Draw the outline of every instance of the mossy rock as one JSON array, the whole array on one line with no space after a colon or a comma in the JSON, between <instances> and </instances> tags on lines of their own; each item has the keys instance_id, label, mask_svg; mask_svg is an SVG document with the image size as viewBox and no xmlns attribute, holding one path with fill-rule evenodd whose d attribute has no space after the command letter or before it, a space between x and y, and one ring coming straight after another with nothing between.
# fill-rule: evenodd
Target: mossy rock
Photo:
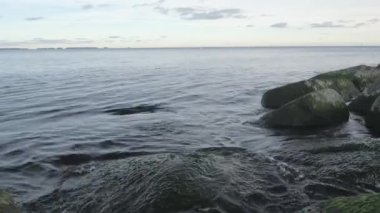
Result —
<instances>
[{"instance_id":1,"label":"mossy rock","mask_svg":"<svg viewBox=\"0 0 380 213\"><path fill-rule=\"evenodd\" d=\"M361 95L361 91L365 91L369 86L376 82L380 82L380 68L363 65L330 72L318 75L312 78L307 80L289 84L269 90L263 95L261 103L264 107L269 108L276 109L293 100L312 92L324 89L334 89L341 95L346 102L353 100Z\"/></svg>"},{"instance_id":2,"label":"mossy rock","mask_svg":"<svg viewBox=\"0 0 380 213\"><path fill-rule=\"evenodd\" d=\"M360 91L364 91L368 86L377 81L380 79L380 69L378 65L378 67L374 67L363 65L359 65L361 66L357 66L344 69L330 72L321 74L317 76L316 76L312 79L346 79L352 81L355 85Z\"/></svg>"},{"instance_id":3,"label":"mossy rock","mask_svg":"<svg viewBox=\"0 0 380 213\"><path fill-rule=\"evenodd\" d=\"M319 127L330 126L342 123L348 121L349 117L349 111L343 99L335 90L329 89L325 89L310 93L294 100L278 109L271 112L263 116L260 120L263 125L270 127L287 127L300 128L304 127L308 128L313 127Z\"/></svg>"},{"instance_id":4,"label":"mossy rock","mask_svg":"<svg viewBox=\"0 0 380 213\"><path fill-rule=\"evenodd\" d=\"M3 191L0 191L0 213L18 213L20 212L13 199L12 199L11 195Z\"/></svg>"},{"instance_id":5,"label":"mossy rock","mask_svg":"<svg viewBox=\"0 0 380 213\"><path fill-rule=\"evenodd\" d=\"M352 197L344 197L336 198L328 202L327 206L325 210L326 213L376 213L380 212L380 195L360 195L362 196Z\"/></svg>"}]
</instances>

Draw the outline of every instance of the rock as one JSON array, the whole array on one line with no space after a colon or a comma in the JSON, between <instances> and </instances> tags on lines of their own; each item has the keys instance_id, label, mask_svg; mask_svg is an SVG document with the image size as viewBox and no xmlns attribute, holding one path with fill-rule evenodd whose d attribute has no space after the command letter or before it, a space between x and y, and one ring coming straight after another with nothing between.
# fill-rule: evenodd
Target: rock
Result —
<instances>
[{"instance_id":1,"label":"rock","mask_svg":"<svg viewBox=\"0 0 380 213\"><path fill-rule=\"evenodd\" d=\"M357 66L344 69L321 74L313 78L314 79L346 79L352 81L357 88L361 91L365 90L368 86L380 79L380 68L378 67L374 67L363 65L359 65L361 66Z\"/></svg>"},{"instance_id":2,"label":"rock","mask_svg":"<svg viewBox=\"0 0 380 213\"><path fill-rule=\"evenodd\" d=\"M374 82L364 89L363 94L367 96L378 96L380 93L380 81L378 80Z\"/></svg>"},{"instance_id":3,"label":"rock","mask_svg":"<svg viewBox=\"0 0 380 213\"><path fill-rule=\"evenodd\" d=\"M349 105L349 110L356 113L363 115L365 115L369 113L373 104L378 96L380 96L380 81L378 80L372 84L367 87L363 92L364 93L352 101Z\"/></svg>"},{"instance_id":4,"label":"rock","mask_svg":"<svg viewBox=\"0 0 380 213\"><path fill-rule=\"evenodd\" d=\"M377 97L372 106L369 112L366 116L365 118L367 127L377 133L380 133L380 96L378 97Z\"/></svg>"},{"instance_id":5,"label":"rock","mask_svg":"<svg viewBox=\"0 0 380 213\"><path fill-rule=\"evenodd\" d=\"M365 115L368 114L373 104L377 97L378 96L369 96L361 95L352 101L348 106L350 111L354 112L361 115Z\"/></svg>"},{"instance_id":6,"label":"rock","mask_svg":"<svg viewBox=\"0 0 380 213\"><path fill-rule=\"evenodd\" d=\"M329 88L337 91L343 98L346 102L352 100L361 95L361 91L366 90L372 84L380 80L380 67L373 67L362 65L341 70L324 73L307 80L289 84L267 91L263 96L262 101L262 105L267 108L278 108L293 100L311 92Z\"/></svg>"},{"instance_id":7,"label":"rock","mask_svg":"<svg viewBox=\"0 0 380 213\"><path fill-rule=\"evenodd\" d=\"M362 196L352 197L342 197L336 198L328 202L325 211L327 213L336 213L347 212L374 213L379 212L380 208L380 195L360 195Z\"/></svg>"},{"instance_id":8,"label":"rock","mask_svg":"<svg viewBox=\"0 0 380 213\"><path fill-rule=\"evenodd\" d=\"M3 191L0 191L0 212L3 213L18 213L20 212L14 201L11 196L7 193Z\"/></svg>"},{"instance_id":9,"label":"rock","mask_svg":"<svg viewBox=\"0 0 380 213\"><path fill-rule=\"evenodd\" d=\"M260 119L261 123L269 127L293 127L297 128L302 127L319 127L335 125L345 122L349 119L349 111L343 99L335 90L329 89L325 89L310 93L294 100L278 109L271 112L265 115Z\"/></svg>"}]
</instances>

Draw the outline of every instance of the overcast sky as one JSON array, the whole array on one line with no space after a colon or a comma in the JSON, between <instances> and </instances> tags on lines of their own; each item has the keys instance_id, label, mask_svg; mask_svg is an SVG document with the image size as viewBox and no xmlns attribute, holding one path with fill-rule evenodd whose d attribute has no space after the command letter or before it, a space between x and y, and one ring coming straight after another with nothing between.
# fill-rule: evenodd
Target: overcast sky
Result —
<instances>
[{"instance_id":1,"label":"overcast sky","mask_svg":"<svg viewBox=\"0 0 380 213\"><path fill-rule=\"evenodd\" d=\"M218 46L281 46L304 45L380 45L380 0L0 0L0 47L27 47L31 48L44 47L90 46L103 47L193 47Z\"/></svg>"}]
</instances>

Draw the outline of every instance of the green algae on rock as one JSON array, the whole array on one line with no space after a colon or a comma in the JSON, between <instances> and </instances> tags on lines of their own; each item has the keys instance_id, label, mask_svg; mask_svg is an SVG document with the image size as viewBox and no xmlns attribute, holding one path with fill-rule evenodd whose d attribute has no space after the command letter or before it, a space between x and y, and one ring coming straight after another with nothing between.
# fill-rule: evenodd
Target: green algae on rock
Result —
<instances>
[{"instance_id":1,"label":"green algae on rock","mask_svg":"<svg viewBox=\"0 0 380 213\"><path fill-rule=\"evenodd\" d=\"M0 191L0 213L18 213L20 212L13 199L12 199L11 195L3 191Z\"/></svg>"},{"instance_id":2,"label":"green algae on rock","mask_svg":"<svg viewBox=\"0 0 380 213\"><path fill-rule=\"evenodd\" d=\"M310 93L295 100L265 115L260 119L263 124L269 127L293 127L297 128L306 127L319 127L335 125L345 122L349 119L349 111L343 99L335 90L330 89L326 89Z\"/></svg>"},{"instance_id":3,"label":"green algae on rock","mask_svg":"<svg viewBox=\"0 0 380 213\"><path fill-rule=\"evenodd\" d=\"M364 91L369 86L380 79L380 71L379 67L373 67L363 65L330 72L318 75L312 78L307 80L289 84L269 90L263 95L261 103L265 108L278 108L293 100L311 92L329 88L337 91L343 98L346 102L352 100L361 95L361 91Z\"/></svg>"},{"instance_id":4,"label":"green algae on rock","mask_svg":"<svg viewBox=\"0 0 380 213\"><path fill-rule=\"evenodd\" d=\"M362 196L352 197L342 197L336 198L328 202L327 205L325 212L328 213L376 213L380 211L380 195L360 195Z\"/></svg>"}]
</instances>

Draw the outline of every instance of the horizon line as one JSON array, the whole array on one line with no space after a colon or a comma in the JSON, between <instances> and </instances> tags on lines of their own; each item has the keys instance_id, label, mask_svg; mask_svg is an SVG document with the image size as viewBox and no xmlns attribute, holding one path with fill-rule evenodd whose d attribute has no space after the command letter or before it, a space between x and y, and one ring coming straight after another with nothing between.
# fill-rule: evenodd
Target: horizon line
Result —
<instances>
[{"instance_id":1,"label":"horizon line","mask_svg":"<svg viewBox=\"0 0 380 213\"><path fill-rule=\"evenodd\" d=\"M44 47L38 48L16 47L0 47L0 50L110 50L137 49L205 49L228 48L319 48L324 47L328 48L335 47L342 47L340 48L349 47L371 47L376 48L380 47L380 45L278 45L270 46L264 45L266 46L201 46L189 47L183 46L185 47L178 46L180 47L85 47L87 46L79 47L81 46L75 47L76 46L70 47Z\"/></svg>"}]
</instances>

